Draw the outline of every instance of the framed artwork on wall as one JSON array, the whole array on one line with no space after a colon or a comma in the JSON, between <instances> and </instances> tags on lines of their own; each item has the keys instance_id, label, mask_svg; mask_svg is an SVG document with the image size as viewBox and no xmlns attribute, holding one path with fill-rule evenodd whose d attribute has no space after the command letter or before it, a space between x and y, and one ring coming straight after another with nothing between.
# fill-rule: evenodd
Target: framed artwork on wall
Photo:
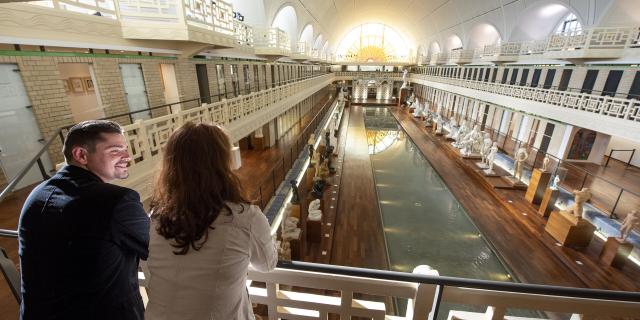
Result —
<instances>
[{"instance_id":1,"label":"framed artwork on wall","mask_svg":"<svg viewBox=\"0 0 640 320\"><path fill-rule=\"evenodd\" d=\"M88 77L87 78L83 78L83 82L86 92L94 92L95 90L92 78Z\"/></svg>"},{"instance_id":2,"label":"framed artwork on wall","mask_svg":"<svg viewBox=\"0 0 640 320\"><path fill-rule=\"evenodd\" d=\"M71 90L70 86L69 79L62 79L64 88L66 93L69 93Z\"/></svg>"},{"instance_id":3,"label":"framed artwork on wall","mask_svg":"<svg viewBox=\"0 0 640 320\"><path fill-rule=\"evenodd\" d=\"M84 93L85 91L83 83L83 78L73 77L69 78L69 79L71 90L71 92L76 93Z\"/></svg>"}]
</instances>

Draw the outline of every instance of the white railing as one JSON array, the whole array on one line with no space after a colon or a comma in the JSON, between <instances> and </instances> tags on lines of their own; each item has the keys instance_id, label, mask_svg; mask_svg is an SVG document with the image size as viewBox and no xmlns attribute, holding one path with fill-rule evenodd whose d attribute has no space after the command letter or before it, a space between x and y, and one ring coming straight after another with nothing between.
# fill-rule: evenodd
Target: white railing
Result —
<instances>
[{"instance_id":1,"label":"white railing","mask_svg":"<svg viewBox=\"0 0 640 320\"><path fill-rule=\"evenodd\" d=\"M633 99L627 99L573 92L561 91L547 89L478 81L459 79L454 79L443 77L412 74L410 78L437 82L472 89L503 95L518 98L540 102L568 109L580 110L631 121L640 122L640 101Z\"/></svg>"},{"instance_id":2,"label":"white railing","mask_svg":"<svg viewBox=\"0 0 640 320\"><path fill-rule=\"evenodd\" d=\"M144 20L149 21L160 21L174 23L182 20L178 13L180 3L176 1L152 0L119 0L118 5L119 16L122 21Z\"/></svg>"},{"instance_id":3,"label":"white railing","mask_svg":"<svg viewBox=\"0 0 640 320\"><path fill-rule=\"evenodd\" d=\"M334 72L336 78L343 77L348 77L353 79L357 79L359 78L363 79L380 78L402 78L402 73L398 72L387 72L365 71L345 71L343 72Z\"/></svg>"},{"instance_id":4,"label":"white railing","mask_svg":"<svg viewBox=\"0 0 640 320\"><path fill-rule=\"evenodd\" d=\"M140 120L130 125L124 126L124 133L130 148L130 152L132 160L129 167L132 172L139 170L148 171L154 163L162 147L167 141L171 133L178 127L188 121L221 125L227 127L233 127L239 121L292 96L326 80L330 75L324 75L256 92L226 100L209 104L203 104L202 106L159 117L146 120ZM229 133L232 139L239 139L237 132L230 131Z\"/></svg>"},{"instance_id":5,"label":"white railing","mask_svg":"<svg viewBox=\"0 0 640 320\"><path fill-rule=\"evenodd\" d=\"M233 10L232 5L220 0L215 1L199 0L183 0L182 3L186 21L192 25L228 35L234 35Z\"/></svg>"},{"instance_id":6,"label":"white railing","mask_svg":"<svg viewBox=\"0 0 640 320\"><path fill-rule=\"evenodd\" d=\"M291 48L289 37L286 32L280 29L276 28L254 28L254 41L255 47L275 48L290 52Z\"/></svg>"},{"instance_id":7,"label":"white railing","mask_svg":"<svg viewBox=\"0 0 640 320\"><path fill-rule=\"evenodd\" d=\"M310 56L310 48L307 42L301 41L302 42L298 42L297 45L296 54L308 56Z\"/></svg>"},{"instance_id":8,"label":"white railing","mask_svg":"<svg viewBox=\"0 0 640 320\"><path fill-rule=\"evenodd\" d=\"M605 27L601 28L594 28L555 34L546 39L542 40L511 42L505 42L493 45L487 45L474 51L470 49L453 51L445 53L432 54L429 60L429 64L434 65L438 64L468 62L474 60L492 61L497 59L516 60L519 56L534 55L544 55L549 54L552 58L555 52L594 49L619 49L617 50L640 48L640 27Z\"/></svg>"},{"instance_id":9,"label":"white railing","mask_svg":"<svg viewBox=\"0 0 640 320\"><path fill-rule=\"evenodd\" d=\"M328 319L329 314L339 315L341 320L356 317L364 317L368 319L411 320L435 319L437 314L449 315L441 318L478 319L508 319L508 311L514 309L525 310L529 315L521 319L544 319L544 312L567 313L572 315L572 319L597 319L621 317L636 317L640 312L640 304L636 292L625 292L528 285L491 281L461 279L431 275L421 275L293 262L291 266L266 273L250 271L249 277L252 281L266 284L266 286L248 286L251 302L268 306L268 319ZM406 313L399 316L392 306L394 298L408 299ZM487 310L483 312L446 311L442 303L453 304L455 308ZM291 288L305 288L304 293ZM364 296L377 298L360 298Z\"/></svg>"},{"instance_id":10,"label":"white railing","mask_svg":"<svg viewBox=\"0 0 640 320\"><path fill-rule=\"evenodd\" d=\"M254 46L254 41L253 28L246 24L237 20L234 20L234 31L237 43L241 46L252 47Z\"/></svg>"},{"instance_id":11,"label":"white railing","mask_svg":"<svg viewBox=\"0 0 640 320\"><path fill-rule=\"evenodd\" d=\"M115 7L114 0L50 0L46 1L33 1L27 2L30 4L66 11L85 14L95 16L107 17L113 19L117 18Z\"/></svg>"}]
</instances>

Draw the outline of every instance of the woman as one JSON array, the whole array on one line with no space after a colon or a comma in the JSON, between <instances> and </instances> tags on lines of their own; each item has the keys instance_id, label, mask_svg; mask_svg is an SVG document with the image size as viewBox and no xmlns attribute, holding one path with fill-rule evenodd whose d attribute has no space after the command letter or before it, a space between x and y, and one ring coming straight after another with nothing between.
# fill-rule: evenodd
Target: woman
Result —
<instances>
[{"instance_id":1,"label":"woman","mask_svg":"<svg viewBox=\"0 0 640 320\"><path fill-rule=\"evenodd\" d=\"M231 170L231 144L228 137L219 127L203 124L194 124L189 122L175 131L168 140L163 157L162 166L154 192L148 265L150 273L149 286L149 301L144 318L151 320L166 319L194 320L207 319L254 319L245 283L249 264L259 271L270 271L276 267L277 253L271 237L267 220L259 208L250 204L243 195L239 180Z\"/></svg>"}]
</instances>

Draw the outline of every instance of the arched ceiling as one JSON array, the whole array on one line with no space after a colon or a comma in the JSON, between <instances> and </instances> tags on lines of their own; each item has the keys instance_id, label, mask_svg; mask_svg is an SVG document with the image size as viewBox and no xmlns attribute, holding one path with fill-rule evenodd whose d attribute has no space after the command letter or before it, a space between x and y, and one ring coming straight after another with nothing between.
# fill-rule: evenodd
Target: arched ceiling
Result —
<instances>
[{"instance_id":1,"label":"arched ceiling","mask_svg":"<svg viewBox=\"0 0 640 320\"><path fill-rule=\"evenodd\" d=\"M364 23L382 23L393 27L413 46L414 50L420 46L427 47L435 40L442 44L452 35L457 35L465 47L470 43L469 38L475 25L482 24L494 26L503 41L510 41L512 31L521 27L519 18L527 15L527 10L549 4L559 4L567 7L578 16L585 27L599 23L603 16L612 6L619 6L619 3L635 2L639 0L393 0L264 0L267 19L273 19L275 13L284 6L293 6L297 13L300 27L312 22L316 34L324 33L324 38L334 46L353 28ZM543 24L556 23L560 21L544 21Z\"/></svg>"}]
</instances>

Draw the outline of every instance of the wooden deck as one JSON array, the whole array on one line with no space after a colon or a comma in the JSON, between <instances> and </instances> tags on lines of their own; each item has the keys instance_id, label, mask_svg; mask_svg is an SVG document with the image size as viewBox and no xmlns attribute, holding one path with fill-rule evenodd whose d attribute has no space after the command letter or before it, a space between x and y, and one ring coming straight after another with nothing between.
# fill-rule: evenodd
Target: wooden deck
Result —
<instances>
[{"instance_id":1,"label":"wooden deck","mask_svg":"<svg viewBox=\"0 0 640 320\"><path fill-rule=\"evenodd\" d=\"M556 245L556 241L544 232L544 219L536 213L536 209L524 200L524 191L500 189L495 188L480 175L474 173L473 161L460 158L443 138L434 135L422 126L404 109L392 108L394 114L408 134L438 172L482 232L497 250L520 282L631 291L637 291L640 287L637 267L630 263L621 270L599 264L597 257L603 242L596 238L589 247L582 251Z\"/></svg>"}]
</instances>

